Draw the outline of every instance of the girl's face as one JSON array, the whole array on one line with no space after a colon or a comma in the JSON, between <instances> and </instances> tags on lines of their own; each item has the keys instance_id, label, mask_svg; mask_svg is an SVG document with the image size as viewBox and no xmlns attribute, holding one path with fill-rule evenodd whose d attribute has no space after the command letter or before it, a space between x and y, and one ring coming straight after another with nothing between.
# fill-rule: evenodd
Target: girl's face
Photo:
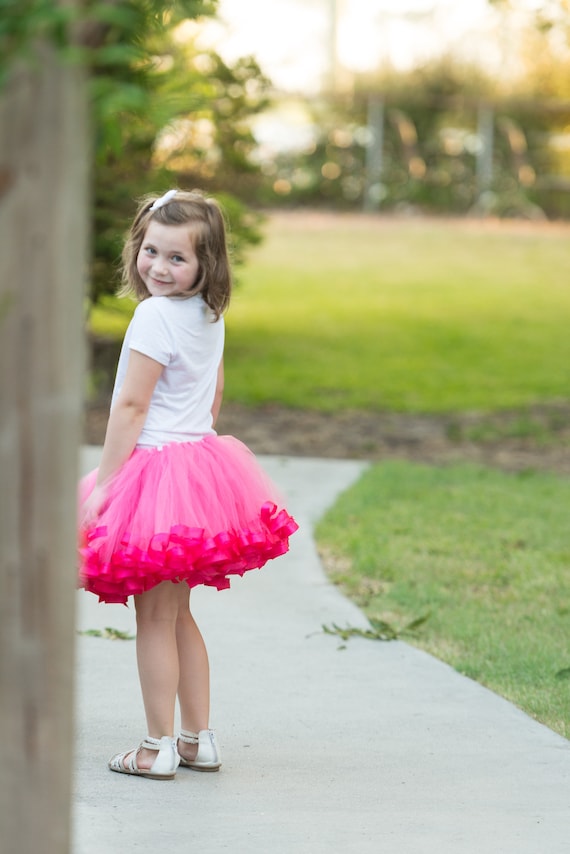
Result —
<instances>
[{"instance_id":1,"label":"girl's face","mask_svg":"<svg viewBox=\"0 0 570 854\"><path fill-rule=\"evenodd\" d=\"M199 265L192 243L189 225L164 225L151 220L144 236L137 258L137 270L151 296L169 296L188 292L197 280Z\"/></svg>"}]
</instances>

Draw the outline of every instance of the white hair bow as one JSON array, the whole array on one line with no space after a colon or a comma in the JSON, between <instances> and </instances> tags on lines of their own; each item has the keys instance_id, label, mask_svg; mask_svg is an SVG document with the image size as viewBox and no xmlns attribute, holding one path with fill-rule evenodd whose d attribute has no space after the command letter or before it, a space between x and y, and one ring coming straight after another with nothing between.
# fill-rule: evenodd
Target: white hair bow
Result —
<instances>
[{"instance_id":1,"label":"white hair bow","mask_svg":"<svg viewBox=\"0 0 570 854\"><path fill-rule=\"evenodd\" d=\"M163 196L154 201L154 203L150 206L149 211L153 211L157 210L166 204L177 194L177 190L175 189L167 191Z\"/></svg>"}]
</instances>

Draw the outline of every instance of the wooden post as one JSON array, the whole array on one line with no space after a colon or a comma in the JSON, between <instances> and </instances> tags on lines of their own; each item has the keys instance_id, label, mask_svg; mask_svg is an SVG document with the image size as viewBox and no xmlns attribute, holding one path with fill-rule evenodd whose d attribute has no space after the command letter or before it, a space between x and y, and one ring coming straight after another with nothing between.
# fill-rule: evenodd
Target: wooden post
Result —
<instances>
[{"instance_id":1,"label":"wooden post","mask_svg":"<svg viewBox=\"0 0 570 854\"><path fill-rule=\"evenodd\" d=\"M0 731L2 754L0 761L0 848L4 854L66 854L70 844L70 807L73 730L73 684L76 486L84 357L83 350L82 313L86 265L88 133L84 72L80 67L62 64L53 45L34 44L30 63L12 69L7 85L0 93Z\"/></svg>"}]
</instances>

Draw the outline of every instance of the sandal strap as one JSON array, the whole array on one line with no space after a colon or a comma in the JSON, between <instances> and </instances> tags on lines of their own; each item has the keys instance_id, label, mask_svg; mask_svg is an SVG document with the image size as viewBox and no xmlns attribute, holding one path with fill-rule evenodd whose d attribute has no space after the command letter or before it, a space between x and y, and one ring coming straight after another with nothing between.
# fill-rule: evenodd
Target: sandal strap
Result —
<instances>
[{"instance_id":1,"label":"sandal strap","mask_svg":"<svg viewBox=\"0 0 570 854\"><path fill-rule=\"evenodd\" d=\"M153 737L147 736L141 743L138 749L143 748L151 750L160 751L161 747L161 740Z\"/></svg>"},{"instance_id":2,"label":"sandal strap","mask_svg":"<svg viewBox=\"0 0 570 854\"><path fill-rule=\"evenodd\" d=\"M159 752L161 748L161 740L148 736L142 740L139 746L129 753L123 754L120 759L124 767L127 767L133 774L140 773L140 770L138 766L137 757L139 750L143 748ZM127 762L125 766L125 756L130 756Z\"/></svg>"},{"instance_id":3,"label":"sandal strap","mask_svg":"<svg viewBox=\"0 0 570 854\"><path fill-rule=\"evenodd\" d=\"M120 773L143 776L155 779L172 779L175 775L180 759L177 753L174 738L165 736L159 739L147 736L138 747L124 753L116 754L109 762L109 768ZM149 769L141 769L138 765L138 754L141 749L147 749L157 752L157 756L152 765Z\"/></svg>"},{"instance_id":4,"label":"sandal strap","mask_svg":"<svg viewBox=\"0 0 570 854\"><path fill-rule=\"evenodd\" d=\"M128 752L120 757L119 761L124 767L129 769L131 773L135 774L139 772L137 760L137 753L140 748L136 748L129 754ZM125 765L125 760L126 756L130 756L126 764Z\"/></svg>"},{"instance_id":5,"label":"sandal strap","mask_svg":"<svg viewBox=\"0 0 570 854\"><path fill-rule=\"evenodd\" d=\"M185 743L190 744L199 744L199 738L198 734L190 731L181 730L178 736L179 740Z\"/></svg>"},{"instance_id":6,"label":"sandal strap","mask_svg":"<svg viewBox=\"0 0 570 854\"><path fill-rule=\"evenodd\" d=\"M121 753L119 753L114 755L109 762L109 767L114 770L123 772L128 770L131 773L135 773L138 771L138 767L136 763L136 755L138 748L134 748ZM126 763L125 762L126 757L130 757Z\"/></svg>"}]
</instances>

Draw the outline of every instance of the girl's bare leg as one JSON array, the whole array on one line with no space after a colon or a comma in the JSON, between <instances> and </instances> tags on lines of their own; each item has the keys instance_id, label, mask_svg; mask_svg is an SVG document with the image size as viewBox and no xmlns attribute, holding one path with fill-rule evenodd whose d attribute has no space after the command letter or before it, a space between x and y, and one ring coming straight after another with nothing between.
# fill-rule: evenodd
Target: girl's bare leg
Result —
<instances>
[{"instance_id":1,"label":"girl's bare leg","mask_svg":"<svg viewBox=\"0 0 570 854\"><path fill-rule=\"evenodd\" d=\"M207 652L204 641L197 625L190 611L189 602L189 591L185 584L179 586L185 588L185 597L181 597L180 605L176 622L176 640L178 652L179 670L178 695L180 707L182 729L196 733L209 727L210 688L209 665ZM178 748L181 755L188 760L195 759L198 746L180 742Z\"/></svg>"},{"instance_id":2,"label":"girl's bare leg","mask_svg":"<svg viewBox=\"0 0 570 854\"><path fill-rule=\"evenodd\" d=\"M135 598L137 625L137 636L136 641L139 676L148 728L148 735L152 737L173 736L175 704L180 674L178 656L177 633L177 618L183 601L187 601L187 586L164 582ZM154 751L140 749L136 760L140 768L150 768L157 756Z\"/></svg>"}]
</instances>

